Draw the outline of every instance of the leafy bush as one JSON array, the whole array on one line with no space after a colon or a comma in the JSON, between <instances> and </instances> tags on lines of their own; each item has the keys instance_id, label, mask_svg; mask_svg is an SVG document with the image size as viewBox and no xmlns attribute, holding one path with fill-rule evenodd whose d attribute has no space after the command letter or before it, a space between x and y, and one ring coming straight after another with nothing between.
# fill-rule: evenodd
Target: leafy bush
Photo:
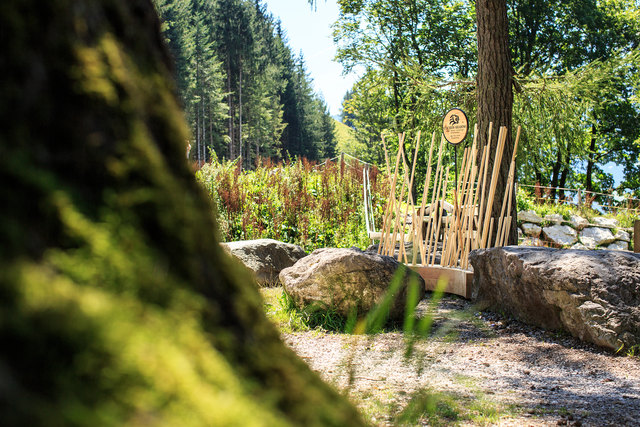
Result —
<instances>
[{"instance_id":1,"label":"leafy bush","mask_svg":"<svg viewBox=\"0 0 640 427\"><path fill-rule=\"evenodd\" d=\"M321 247L357 247L366 248L369 244L365 222L363 203L363 167L356 163L328 162L317 165L302 159L285 163L274 164L267 160L260 160L254 170L244 172L238 163L213 161L198 171L196 175L215 202L222 241L227 241L270 238L300 245L308 252ZM388 192L388 182L374 167L370 172L372 200L375 217L380 220Z\"/></svg>"}]
</instances>

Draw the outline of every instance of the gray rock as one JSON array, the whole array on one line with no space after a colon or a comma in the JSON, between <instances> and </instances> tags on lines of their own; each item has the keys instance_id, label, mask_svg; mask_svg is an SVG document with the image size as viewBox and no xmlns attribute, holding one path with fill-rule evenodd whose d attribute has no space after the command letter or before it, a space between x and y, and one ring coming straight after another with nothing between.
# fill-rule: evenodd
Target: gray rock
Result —
<instances>
[{"instance_id":1,"label":"gray rock","mask_svg":"<svg viewBox=\"0 0 640 427\"><path fill-rule=\"evenodd\" d=\"M598 246L606 245L607 244L612 243L616 240L613 234L610 230L606 228L594 227L586 227L580 234L580 241L586 246L590 249L594 249Z\"/></svg>"},{"instance_id":2,"label":"gray rock","mask_svg":"<svg viewBox=\"0 0 640 427\"><path fill-rule=\"evenodd\" d=\"M609 250L622 251L627 251L629 250L629 246L628 242L622 241L615 241L615 242L607 246L608 251Z\"/></svg>"},{"instance_id":3,"label":"gray rock","mask_svg":"<svg viewBox=\"0 0 640 427\"><path fill-rule=\"evenodd\" d=\"M220 244L226 250L239 260L254 273L258 283L262 285L274 285L278 283L278 278L281 270L294 264L300 259L306 256L305 251L299 246L270 239L260 239L256 240L239 241Z\"/></svg>"},{"instance_id":4,"label":"gray rock","mask_svg":"<svg viewBox=\"0 0 640 427\"><path fill-rule=\"evenodd\" d=\"M586 219L580 216L576 215L571 215L569 221L572 227L573 228L579 231L589 225L589 221Z\"/></svg>"},{"instance_id":5,"label":"gray rock","mask_svg":"<svg viewBox=\"0 0 640 427\"><path fill-rule=\"evenodd\" d=\"M609 228L611 229L619 227L619 223L616 219L612 218L600 217L596 217L594 218L593 219L593 224L595 224L595 226Z\"/></svg>"},{"instance_id":6,"label":"gray rock","mask_svg":"<svg viewBox=\"0 0 640 427\"><path fill-rule=\"evenodd\" d=\"M631 237L629 233L630 232L624 231L626 230L619 229L615 235L614 237L616 241L617 240L626 242L630 242L631 241Z\"/></svg>"},{"instance_id":7,"label":"gray rock","mask_svg":"<svg viewBox=\"0 0 640 427\"><path fill-rule=\"evenodd\" d=\"M542 232L542 228L539 226L535 224L529 223L524 223L521 225L524 235L538 238Z\"/></svg>"},{"instance_id":8,"label":"gray rock","mask_svg":"<svg viewBox=\"0 0 640 427\"><path fill-rule=\"evenodd\" d=\"M517 217L518 221L526 222L531 223L538 224L542 224L545 220L539 216L538 216L536 212L532 210L529 211L524 211L518 212Z\"/></svg>"},{"instance_id":9,"label":"gray rock","mask_svg":"<svg viewBox=\"0 0 640 427\"><path fill-rule=\"evenodd\" d=\"M505 247L472 251L469 258L474 269L473 296L484 307L507 312L522 321L552 330L563 329L579 338L616 351L623 345L627 348L640 344L640 255L627 252L562 250L543 248Z\"/></svg>"},{"instance_id":10,"label":"gray rock","mask_svg":"<svg viewBox=\"0 0 640 427\"><path fill-rule=\"evenodd\" d=\"M285 290L292 298L299 308L311 311L332 309L346 318L355 309L360 316L370 311L374 306L382 301L396 273L401 266L406 269L399 290L393 299L388 316L393 319L400 319L404 317L408 284L413 279L417 285L419 299L424 298L425 288L424 280L417 274L390 257L371 252L363 252L356 248L347 249L325 248L315 251L292 266L283 270L279 276Z\"/></svg>"},{"instance_id":11,"label":"gray rock","mask_svg":"<svg viewBox=\"0 0 640 427\"><path fill-rule=\"evenodd\" d=\"M577 240L577 233L574 229L569 226L563 225L555 225L543 228L543 234L546 240L547 240L554 245L559 246L569 246L574 244Z\"/></svg>"},{"instance_id":12,"label":"gray rock","mask_svg":"<svg viewBox=\"0 0 640 427\"><path fill-rule=\"evenodd\" d=\"M555 224L560 224L565 221L562 215L558 214L549 214L544 217L544 220Z\"/></svg>"},{"instance_id":13,"label":"gray rock","mask_svg":"<svg viewBox=\"0 0 640 427\"><path fill-rule=\"evenodd\" d=\"M583 244L579 242L577 243L575 243L572 247L571 245L571 249L578 250L589 250L589 248Z\"/></svg>"}]
</instances>

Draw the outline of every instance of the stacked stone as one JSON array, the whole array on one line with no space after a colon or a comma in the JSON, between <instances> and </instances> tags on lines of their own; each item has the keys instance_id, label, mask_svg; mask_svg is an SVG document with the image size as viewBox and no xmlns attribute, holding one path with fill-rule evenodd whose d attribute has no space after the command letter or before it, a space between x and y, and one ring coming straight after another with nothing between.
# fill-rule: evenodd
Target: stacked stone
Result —
<instances>
[{"instance_id":1,"label":"stacked stone","mask_svg":"<svg viewBox=\"0 0 640 427\"><path fill-rule=\"evenodd\" d=\"M601 217L595 217L592 222L578 215L572 215L568 220L557 214L548 215L543 218L538 215L531 209L530 211L522 211L518 213L519 233L523 240L520 244L530 246L541 246L568 247L572 249L604 249L624 251L628 251L631 239L632 230L621 229L616 219Z\"/></svg>"}]
</instances>

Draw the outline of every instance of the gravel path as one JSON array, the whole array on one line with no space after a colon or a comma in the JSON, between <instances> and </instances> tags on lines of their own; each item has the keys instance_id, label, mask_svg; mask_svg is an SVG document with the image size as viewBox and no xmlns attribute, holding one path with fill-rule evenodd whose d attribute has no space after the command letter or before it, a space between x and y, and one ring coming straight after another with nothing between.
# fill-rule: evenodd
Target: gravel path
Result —
<instances>
[{"instance_id":1,"label":"gravel path","mask_svg":"<svg viewBox=\"0 0 640 427\"><path fill-rule=\"evenodd\" d=\"M371 336L353 336L342 334L326 334L318 331L284 334L282 339L327 381L348 394L374 424L391 425L398 422L394 417L422 390L438 391L451 398L460 406L449 415L446 411L447 405L443 404L438 418L417 417L410 424L515 425L574 425L579 426L640 425L640 358L615 355L567 336L531 327L495 314L474 312L469 302L454 296L445 296L436 311L432 338L419 340L411 357L405 358L407 344L401 332L389 332ZM427 304L424 300L418 308L424 311Z\"/></svg>"}]
</instances>

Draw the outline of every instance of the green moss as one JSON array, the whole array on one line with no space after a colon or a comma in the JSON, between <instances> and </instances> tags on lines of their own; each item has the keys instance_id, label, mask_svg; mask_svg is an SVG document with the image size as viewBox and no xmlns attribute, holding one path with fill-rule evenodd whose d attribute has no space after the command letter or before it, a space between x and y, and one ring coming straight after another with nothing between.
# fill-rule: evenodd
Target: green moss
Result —
<instances>
[{"instance_id":1,"label":"green moss","mask_svg":"<svg viewBox=\"0 0 640 427\"><path fill-rule=\"evenodd\" d=\"M170 80L168 56L160 44L159 25L151 3L145 0L56 0L42 3L35 0L7 0L0 3L0 28L13 36L3 53L9 60L0 62L3 83L0 95L0 115L9 123L0 130L0 241L0 335L5 349L0 357L1 396L0 413L8 425L121 425L125 424L200 425L357 425L363 423L353 407L282 344L276 331L262 311L260 294L245 272L236 269L218 245L212 207L184 160L184 145L189 136Z\"/></svg>"}]
</instances>

